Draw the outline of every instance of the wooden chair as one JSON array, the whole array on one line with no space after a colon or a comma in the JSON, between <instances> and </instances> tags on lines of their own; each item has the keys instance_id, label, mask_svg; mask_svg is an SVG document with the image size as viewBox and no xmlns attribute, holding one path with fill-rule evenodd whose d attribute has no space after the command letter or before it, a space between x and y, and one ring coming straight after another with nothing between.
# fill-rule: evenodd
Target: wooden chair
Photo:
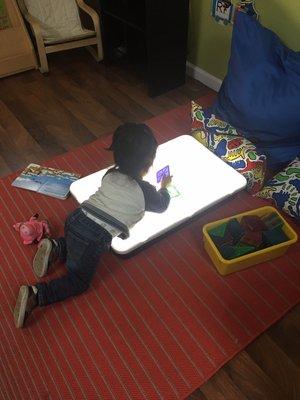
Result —
<instances>
[{"instance_id":1,"label":"wooden chair","mask_svg":"<svg viewBox=\"0 0 300 400\"><path fill-rule=\"evenodd\" d=\"M75 15L76 31L79 34L66 34L64 38L62 33L54 27L49 26L49 20L46 19L45 15L38 15L38 17L30 13L28 7L29 2L34 7L34 0L17 0L20 9L25 19L29 24L36 41L36 46L39 58L40 64L39 68L42 73L47 73L49 70L47 58L47 54L80 47L86 47L97 61L98 62L103 59L103 52L100 27L100 21L97 12L86 4L85 4L84 0L73 0L73 2L69 0L68 6L75 7L71 12ZM87 14L92 20L94 26L94 30L90 30L82 28L79 16L79 12L78 8ZM52 29L52 34L47 33L47 29ZM64 7L66 3L60 4ZM38 4L40 0L35 0ZM48 0L44 0L44 5ZM91 46L95 45L96 49Z\"/></svg>"}]
</instances>

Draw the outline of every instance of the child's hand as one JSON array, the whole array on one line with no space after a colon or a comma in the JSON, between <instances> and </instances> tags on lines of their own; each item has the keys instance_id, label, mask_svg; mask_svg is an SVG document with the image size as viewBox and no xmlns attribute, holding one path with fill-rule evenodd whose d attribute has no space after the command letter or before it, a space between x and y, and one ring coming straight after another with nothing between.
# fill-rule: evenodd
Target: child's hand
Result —
<instances>
[{"instance_id":1,"label":"child's hand","mask_svg":"<svg viewBox=\"0 0 300 400\"><path fill-rule=\"evenodd\" d=\"M162 179L161 184L161 188L165 188L169 185L170 185L172 180L172 176L166 176Z\"/></svg>"}]
</instances>

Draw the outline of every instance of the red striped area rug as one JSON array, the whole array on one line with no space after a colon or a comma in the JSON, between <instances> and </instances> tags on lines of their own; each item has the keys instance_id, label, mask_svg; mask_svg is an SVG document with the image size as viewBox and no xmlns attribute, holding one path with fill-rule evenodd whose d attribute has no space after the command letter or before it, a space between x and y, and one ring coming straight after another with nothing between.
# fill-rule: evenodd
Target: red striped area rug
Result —
<instances>
[{"instance_id":1,"label":"red striped area rug","mask_svg":"<svg viewBox=\"0 0 300 400\"><path fill-rule=\"evenodd\" d=\"M81 296L34 311L25 329L18 330L14 327L12 314L19 286L25 283L35 283L31 262L36 246L24 246L12 226L16 221L25 220L37 212L50 220L54 234L61 234L66 214L77 206L72 198L62 201L27 191L10 187L14 176L10 176L0 181L1 210L0 215L1 232L0 273L0 398L5 400L52 399L96 399L146 399L184 399L209 378L223 365L296 304L300 298L300 275L299 270L300 244L293 245L283 257L225 277L219 276L203 249L201 229L204 223L267 204L243 192L172 232L126 260L109 252L104 256L90 290ZM104 150L111 138L107 137L49 161L47 165L77 172L85 175L107 166L111 162L109 153ZM176 109L148 121L161 143L190 130L189 105ZM49 277L56 277L63 273L63 266L59 265ZM211 99L207 96L202 102L206 106Z\"/></svg>"}]
</instances>

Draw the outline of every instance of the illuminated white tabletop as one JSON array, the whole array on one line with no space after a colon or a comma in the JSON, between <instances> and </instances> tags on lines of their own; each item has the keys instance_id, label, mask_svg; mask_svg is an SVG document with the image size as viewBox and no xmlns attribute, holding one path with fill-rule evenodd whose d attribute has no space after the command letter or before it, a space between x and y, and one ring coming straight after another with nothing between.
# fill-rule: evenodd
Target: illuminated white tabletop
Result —
<instances>
[{"instance_id":1,"label":"illuminated white tabletop","mask_svg":"<svg viewBox=\"0 0 300 400\"><path fill-rule=\"evenodd\" d=\"M246 185L246 179L239 173L216 156L190 135L183 135L158 146L157 154L152 167L144 179L159 188L160 184L156 184L156 172L169 164L170 172L173 177L172 182L180 194L172 198L168 208L164 213L158 214L146 211L144 218L131 228L129 238L123 240L117 237L112 240L112 249L119 254L127 254L162 234L196 214L201 212L229 196L243 189ZM80 204L99 188L103 176L107 170L107 168L73 182L70 188L71 193Z\"/></svg>"}]
</instances>

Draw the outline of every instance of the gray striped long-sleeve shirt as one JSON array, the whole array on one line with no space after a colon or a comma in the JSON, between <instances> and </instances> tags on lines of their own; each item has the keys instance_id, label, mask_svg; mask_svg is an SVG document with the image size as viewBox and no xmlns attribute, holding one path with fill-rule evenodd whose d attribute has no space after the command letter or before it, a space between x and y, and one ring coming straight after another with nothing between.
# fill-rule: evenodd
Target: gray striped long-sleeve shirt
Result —
<instances>
[{"instance_id":1,"label":"gray striped long-sleeve shirt","mask_svg":"<svg viewBox=\"0 0 300 400\"><path fill-rule=\"evenodd\" d=\"M98 190L86 201L82 205L83 212L90 218L107 230L113 237L118 236L123 233L123 238L128 237L128 230L143 218L145 211L150 211L160 213L166 210L170 201L170 196L167 189L156 190L154 186L147 182L140 179L134 179L116 170L111 170L102 178L102 183Z\"/></svg>"}]
</instances>

